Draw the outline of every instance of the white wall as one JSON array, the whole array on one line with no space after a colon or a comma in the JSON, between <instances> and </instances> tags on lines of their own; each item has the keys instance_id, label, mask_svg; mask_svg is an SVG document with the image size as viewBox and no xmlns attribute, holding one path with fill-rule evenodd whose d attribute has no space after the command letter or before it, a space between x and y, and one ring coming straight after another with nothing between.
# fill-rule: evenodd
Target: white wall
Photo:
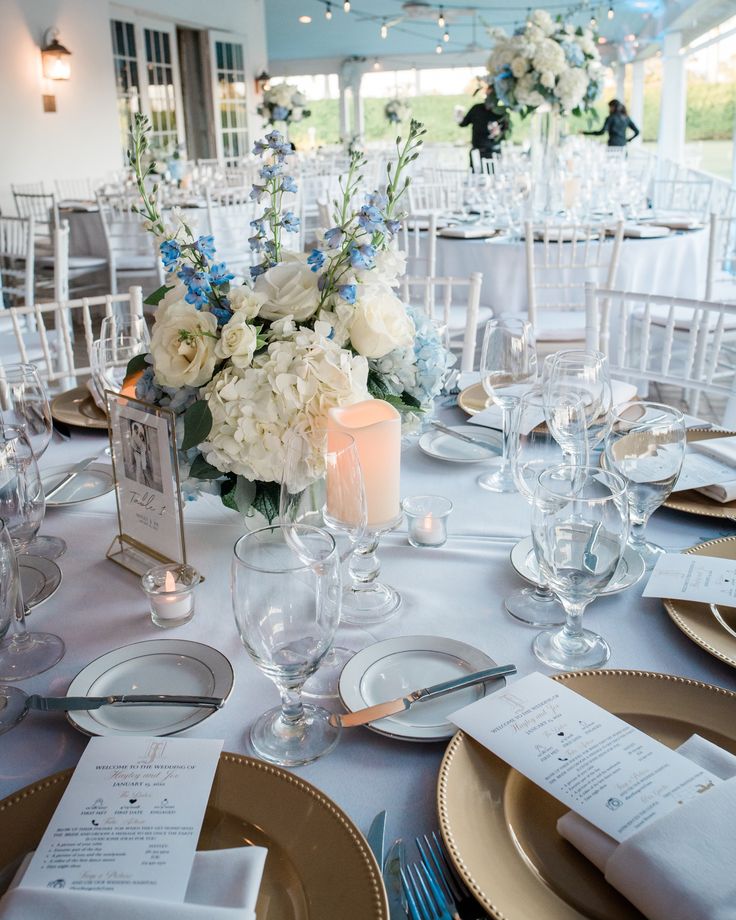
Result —
<instances>
[{"instance_id":1,"label":"white wall","mask_svg":"<svg viewBox=\"0 0 736 920\"><path fill-rule=\"evenodd\" d=\"M0 124L3 128L3 141L0 151L0 205L4 213L14 213L9 183L101 176L122 166L109 20L129 12L192 27L205 27L245 35L248 54L245 68L252 78L267 65L263 0L120 0L116 4L105 0L0 0ZM41 76L40 47L45 29L57 27L60 40L71 52L72 78L67 82L45 82ZM50 91L57 97L57 112L43 113L42 94ZM250 106L255 110L254 90L250 84Z\"/></svg>"}]
</instances>

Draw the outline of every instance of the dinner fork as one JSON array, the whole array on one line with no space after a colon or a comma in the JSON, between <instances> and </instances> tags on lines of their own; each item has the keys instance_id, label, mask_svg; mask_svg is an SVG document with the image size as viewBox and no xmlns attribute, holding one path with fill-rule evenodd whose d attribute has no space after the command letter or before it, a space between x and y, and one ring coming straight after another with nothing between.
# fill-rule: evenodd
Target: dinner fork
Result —
<instances>
[{"instance_id":1,"label":"dinner fork","mask_svg":"<svg viewBox=\"0 0 736 920\"><path fill-rule=\"evenodd\" d=\"M457 913L450 913L451 905L448 904L445 896L431 875L426 871L426 867L421 863L416 863L400 869L402 884L408 906L410 920L459 920Z\"/></svg>"},{"instance_id":2,"label":"dinner fork","mask_svg":"<svg viewBox=\"0 0 736 920\"><path fill-rule=\"evenodd\" d=\"M441 840L436 832L432 832L431 837L425 834L422 838L417 837L416 842L421 858L422 863L433 876L446 895L450 899L456 912L450 916L458 917L462 920L486 920L486 914L469 891L462 880L448 860Z\"/></svg>"}]
</instances>

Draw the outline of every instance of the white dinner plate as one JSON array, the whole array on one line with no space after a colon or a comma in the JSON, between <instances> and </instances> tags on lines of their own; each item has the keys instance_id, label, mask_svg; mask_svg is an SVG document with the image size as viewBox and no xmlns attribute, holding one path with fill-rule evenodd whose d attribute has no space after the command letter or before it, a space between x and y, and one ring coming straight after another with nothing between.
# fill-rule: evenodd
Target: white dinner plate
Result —
<instances>
[{"instance_id":1,"label":"white dinner plate","mask_svg":"<svg viewBox=\"0 0 736 920\"><path fill-rule=\"evenodd\" d=\"M617 593L636 584L641 578L645 571L645 565L640 555L628 545L621 559L614 577L606 588L602 591L600 595L609 595ZM516 544L511 551L511 563L517 573L523 578L533 584L540 584L540 575L531 535Z\"/></svg>"},{"instance_id":2,"label":"white dinner plate","mask_svg":"<svg viewBox=\"0 0 736 920\"><path fill-rule=\"evenodd\" d=\"M62 582L62 572L58 565L51 559L44 557L25 554L20 554L18 558L18 562L23 598L27 607L32 608L44 602L54 594Z\"/></svg>"},{"instance_id":3,"label":"white dinner plate","mask_svg":"<svg viewBox=\"0 0 736 920\"><path fill-rule=\"evenodd\" d=\"M91 464L87 469L79 473L65 485L51 498L46 501L47 507L63 507L77 504L97 498L112 491L114 487L111 465L101 462ZM50 492L76 464L72 463L66 465L50 467L41 471L41 479L45 492Z\"/></svg>"},{"instance_id":4,"label":"white dinner plate","mask_svg":"<svg viewBox=\"0 0 736 920\"><path fill-rule=\"evenodd\" d=\"M227 658L213 647L187 640L150 640L136 643L108 652L85 667L72 681L67 691L67 696L106 696L112 694L158 694L210 696L228 698L233 684L233 669ZM216 710L175 706L104 706L97 710L68 712L67 717L72 725L88 735L145 735L162 736L175 734L194 726L210 716Z\"/></svg>"},{"instance_id":5,"label":"white dinner plate","mask_svg":"<svg viewBox=\"0 0 736 920\"><path fill-rule=\"evenodd\" d=\"M407 636L384 640L367 647L352 657L343 668L339 682L339 696L345 708L351 712L404 696L411 691L495 666L496 662L480 650L460 641L436 636ZM368 728L388 737L427 742L448 740L457 730L447 720L447 715L506 684L504 678L456 692L440 698L416 704L411 709L369 724Z\"/></svg>"},{"instance_id":6,"label":"white dinner plate","mask_svg":"<svg viewBox=\"0 0 736 920\"><path fill-rule=\"evenodd\" d=\"M473 425L455 425L452 429L489 445L490 450L463 441L445 433L438 429L432 429L424 433L418 441L419 448L426 454L434 458L451 462L472 463L490 459L501 454L502 447L502 437L500 432Z\"/></svg>"}]
</instances>

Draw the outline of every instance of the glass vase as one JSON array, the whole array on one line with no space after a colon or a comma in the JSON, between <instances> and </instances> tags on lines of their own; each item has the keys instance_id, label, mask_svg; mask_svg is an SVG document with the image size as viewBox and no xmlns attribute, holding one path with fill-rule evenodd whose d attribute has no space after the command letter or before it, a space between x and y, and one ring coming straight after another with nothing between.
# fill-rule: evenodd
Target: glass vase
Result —
<instances>
[{"instance_id":1,"label":"glass vase","mask_svg":"<svg viewBox=\"0 0 736 920\"><path fill-rule=\"evenodd\" d=\"M531 144L530 152L533 189L533 204L534 216L543 218L551 216L559 211L558 204L562 189L559 179L559 157L562 127L562 117L559 106L546 104L536 109L532 116L530 140Z\"/></svg>"}]
</instances>

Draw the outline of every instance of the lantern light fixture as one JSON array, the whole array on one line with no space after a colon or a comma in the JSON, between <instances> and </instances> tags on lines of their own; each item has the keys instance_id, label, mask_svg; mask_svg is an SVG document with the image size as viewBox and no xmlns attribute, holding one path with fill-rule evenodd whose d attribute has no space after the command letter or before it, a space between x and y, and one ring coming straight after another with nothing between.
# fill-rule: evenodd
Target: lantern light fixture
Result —
<instances>
[{"instance_id":1,"label":"lantern light fixture","mask_svg":"<svg viewBox=\"0 0 736 920\"><path fill-rule=\"evenodd\" d=\"M43 76L47 79L57 81L70 79L71 74L70 51L58 41L58 29L48 29L45 34L41 51Z\"/></svg>"},{"instance_id":2,"label":"lantern light fixture","mask_svg":"<svg viewBox=\"0 0 736 920\"><path fill-rule=\"evenodd\" d=\"M255 84L256 94L260 95L270 87L270 76L267 71L263 70L255 79Z\"/></svg>"}]
</instances>

